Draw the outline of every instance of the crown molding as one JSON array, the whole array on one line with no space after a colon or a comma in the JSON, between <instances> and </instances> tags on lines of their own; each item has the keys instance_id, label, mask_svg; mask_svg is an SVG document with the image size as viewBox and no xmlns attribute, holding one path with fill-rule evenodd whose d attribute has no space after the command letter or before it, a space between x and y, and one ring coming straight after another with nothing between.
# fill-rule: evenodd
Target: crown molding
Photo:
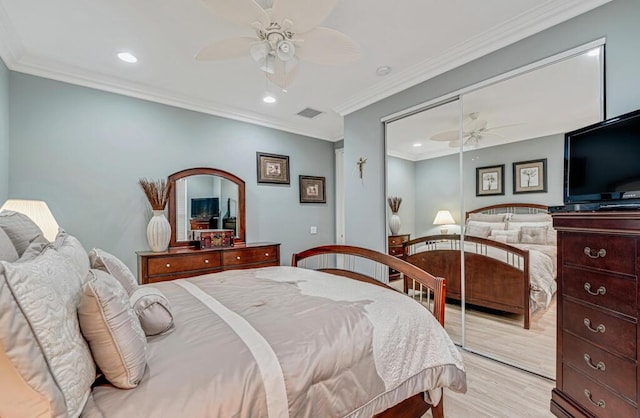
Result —
<instances>
[{"instance_id":1,"label":"crown molding","mask_svg":"<svg viewBox=\"0 0 640 418\"><path fill-rule=\"evenodd\" d=\"M390 77L361 93L353 96L342 104L335 107L335 111L343 116L347 115L404 90L493 52L605 4L613 0L571 0L560 2L550 0L537 7L460 44L448 49L434 58L427 59L395 75Z\"/></svg>"}]
</instances>

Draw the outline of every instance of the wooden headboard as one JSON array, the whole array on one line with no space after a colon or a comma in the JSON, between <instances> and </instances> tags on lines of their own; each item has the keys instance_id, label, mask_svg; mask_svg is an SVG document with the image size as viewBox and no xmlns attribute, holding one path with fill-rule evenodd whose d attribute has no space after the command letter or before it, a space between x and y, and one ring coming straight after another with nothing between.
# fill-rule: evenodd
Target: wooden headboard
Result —
<instances>
[{"instance_id":1,"label":"wooden headboard","mask_svg":"<svg viewBox=\"0 0 640 418\"><path fill-rule=\"evenodd\" d=\"M527 203L503 203L505 204L500 204L483 207L466 212L465 219L468 219L469 215L473 213L496 214L510 213L513 214L533 214L548 213L548 206L539 204Z\"/></svg>"}]
</instances>

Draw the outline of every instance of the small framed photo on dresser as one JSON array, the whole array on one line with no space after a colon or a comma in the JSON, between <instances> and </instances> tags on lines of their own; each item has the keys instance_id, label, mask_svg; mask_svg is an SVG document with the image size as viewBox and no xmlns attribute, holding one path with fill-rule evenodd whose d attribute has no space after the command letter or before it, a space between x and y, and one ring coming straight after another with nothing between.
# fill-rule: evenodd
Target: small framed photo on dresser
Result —
<instances>
[{"instance_id":1,"label":"small framed photo on dresser","mask_svg":"<svg viewBox=\"0 0 640 418\"><path fill-rule=\"evenodd\" d=\"M300 199L300 203L326 203L325 182L325 177L306 176L300 175L299 177Z\"/></svg>"}]
</instances>

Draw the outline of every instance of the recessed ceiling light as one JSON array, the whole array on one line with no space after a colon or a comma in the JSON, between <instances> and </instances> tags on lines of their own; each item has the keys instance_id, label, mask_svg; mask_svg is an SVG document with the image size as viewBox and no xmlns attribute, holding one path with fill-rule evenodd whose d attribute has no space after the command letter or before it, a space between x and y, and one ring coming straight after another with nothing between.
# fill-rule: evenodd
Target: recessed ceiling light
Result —
<instances>
[{"instance_id":1,"label":"recessed ceiling light","mask_svg":"<svg viewBox=\"0 0 640 418\"><path fill-rule=\"evenodd\" d=\"M263 97L263 102L270 104L276 103L277 99L272 95L270 93L266 93Z\"/></svg>"},{"instance_id":2,"label":"recessed ceiling light","mask_svg":"<svg viewBox=\"0 0 640 418\"><path fill-rule=\"evenodd\" d=\"M416 147L417 148L422 146L422 143L415 143L414 142L413 147Z\"/></svg>"},{"instance_id":3,"label":"recessed ceiling light","mask_svg":"<svg viewBox=\"0 0 640 418\"><path fill-rule=\"evenodd\" d=\"M381 66L377 68L376 73L379 76L384 76L388 75L391 71L391 67L389 66Z\"/></svg>"},{"instance_id":4,"label":"recessed ceiling light","mask_svg":"<svg viewBox=\"0 0 640 418\"><path fill-rule=\"evenodd\" d=\"M123 61L129 63L135 63L139 60L134 55L128 52L121 52L117 54L118 58Z\"/></svg>"}]
</instances>

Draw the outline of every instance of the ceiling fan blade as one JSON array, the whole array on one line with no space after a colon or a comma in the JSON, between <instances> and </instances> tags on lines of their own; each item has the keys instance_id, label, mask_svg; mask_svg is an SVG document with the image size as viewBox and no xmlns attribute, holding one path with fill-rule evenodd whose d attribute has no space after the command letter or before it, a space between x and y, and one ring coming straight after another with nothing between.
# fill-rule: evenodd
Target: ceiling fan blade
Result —
<instances>
[{"instance_id":1,"label":"ceiling fan blade","mask_svg":"<svg viewBox=\"0 0 640 418\"><path fill-rule=\"evenodd\" d=\"M334 65L350 63L361 57L362 51L358 44L349 37L343 33L332 29L319 27L299 35L299 41L297 49L297 56L301 59L319 64L328 65Z\"/></svg>"},{"instance_id":2,"label":"ceiling fan blade","mask_svg":"<svg viewBox=\"0 0 640 418\"><path fill-rule=\"evenodd\" d=\"M213 42L201 49L195 56L196 60L204 61L207 60L222 60L246 57L249 53L251 46L256 44L257 42L255 38L245 37L237 37Z\"/></svg>"},{"instance_id":3,"label":"ceiling fan blade","mask_svg":"<svg viewBox=\"0 0 640 418\"><path fill-rule=\"evenodd\" d=\"M484 130L486 128L487 124L487 120L476 119L472 119L470 122L465 125L465 130L471 132Z\"/></svg>"},{"instance_id":4,"label":"ceiling fan blade","mask_svg":"<svg viewBox=\"0 0 640 418\"><path fill-rule=\"evenodd\" d=\"M270 18L267 12L254 0L203 0L204 3L214 11L216 15L239 25L250 26L255 22L259 22L266 28L270 22Z\"/></svg>"},{"instance_id":5,"label":"ceiling fan blade","mask_svg":"<svg viewBox=\"0 0 640 418\"><path fill-rule=\"evenodd\" d=\"M453 131L448 131L442 132L434 135L429 139L436 141L447 141L451 142L454 141L458 141L460 135L458 130L451 130Z\"/></svg>"},{"instance_id":6,"label":"ceiling fan blade","mask_svg":"<svg viewBox=\"0 0 640 418\"><path fill-rule=\"evenodd\" d=\"M316 27L322 23L332 11L338 0L274 0L271 12L272 21L282 23L286 19L290 20L292 24L289 30L295 33L301 33L306 32Z\"/></svg>"},{"instance_id":7,"label":"ceiling fan blade","mask_svg":"<svg viewBox=\"0 0 640 418\"><path fill-rule=\"evenodd\" d=\"M275 85L286 91L288 87L293 81L297 75L299 66L297 60L293 61L289 61L285 62L276 58L274 68L274 74L266 73L267 78Z\"/></svg>"},{"instance_id":8,"label":"ceiling fan blade","mask_svg":"<svg viewBox=\"0 0 640 418\"><path fill-rule=\"evenodd\" d=\"M489 127L485 130L487 131L491 131L492 130L505 128L510 127L523 125L525 123L513 123L515 124L511 124L496 126Z\"/></svg>"}]
</instances>

